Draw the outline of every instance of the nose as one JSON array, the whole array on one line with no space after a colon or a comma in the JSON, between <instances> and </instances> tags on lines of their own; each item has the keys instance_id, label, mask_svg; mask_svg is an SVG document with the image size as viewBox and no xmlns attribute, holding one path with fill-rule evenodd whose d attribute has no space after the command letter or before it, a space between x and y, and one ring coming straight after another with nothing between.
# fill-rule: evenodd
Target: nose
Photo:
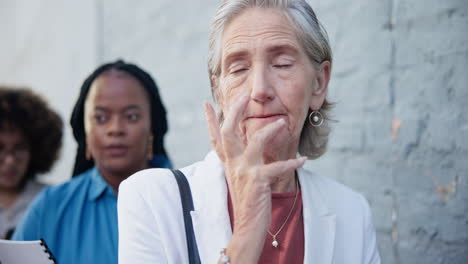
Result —
<instances>
[{"instance_id":1,"label":"nose","mask_svg":"<svg viewBox=\"0 0 468 264\"><path fill-rule=\"evenodd\" d=\"M110 121L107 128L107 134L110 136L121 136L125 134L125 127L124 120L121 118L117 116L114 116Z\"/></svg>"},{"instance_id":2,"label":"nose","mask_svg":"<svg viewBox=\"0 0 468 264\"><path fill-rule=\"evenodd\" d=\"M253 70L251 77L252 78L251 83L252 88L251 91L251 99L258 103L263 104L273 100L275 96L275 92L269 73L268 68L262 65L257 65Z\"/></svg>"}]
</instances>

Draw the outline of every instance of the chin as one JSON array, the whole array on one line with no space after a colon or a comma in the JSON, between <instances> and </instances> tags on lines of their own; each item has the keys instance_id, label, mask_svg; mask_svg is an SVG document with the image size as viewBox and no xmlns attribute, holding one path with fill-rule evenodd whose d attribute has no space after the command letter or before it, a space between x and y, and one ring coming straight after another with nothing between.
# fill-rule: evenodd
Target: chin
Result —
<instances>
[{"instance_id":1,"label":"chin","mask_svg":"<svg viewBox=\"0 0 468 264\"><path fill-rule=\"evenodd\" d=\"M269 163L280 160L286 160L291 158L295 158L298 147L298 138L293 135L289 129L285 127L276 133L265 145L263 156L266 163ZM249 140L255 132L250 133L247 130L247 145ZM250 131L257 131L252 127L248 127ZM294 152L294 144L296 150Z\"/></svg>"},{"instance_id":2,"label":"chin","mask_svg":"<svg viewBox=\"0 0 468 264\"><path fill-rule=\"evenodd\" d=\"M127 173L128 171L132 171L133 166L132 168L131 164L128 163L128 159L114 159L110 160L107 160L104 164L105 168L109 171L111 171L118 174L123 173Z\"/></svg>"}]
</instances>

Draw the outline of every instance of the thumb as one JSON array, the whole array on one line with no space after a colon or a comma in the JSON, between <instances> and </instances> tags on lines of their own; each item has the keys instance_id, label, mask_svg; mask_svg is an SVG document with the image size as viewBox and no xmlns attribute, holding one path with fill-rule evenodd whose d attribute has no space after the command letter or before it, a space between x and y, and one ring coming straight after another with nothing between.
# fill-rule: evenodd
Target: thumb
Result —
<instances>
[{"instance_id":1,"label":"thumb","mask_svg":"<svg viewBox=\"0 0 468 264\"><path fill-rule=\"evenodd\" d=\"M291 172L303 166L307 158L308 157L298 157L300 158L291 159L283 161L279 161L265 165L263 169L264 173L269 177L269 180L270 184L275 182L282 178L283 177L288 177L282 175L291 175L287 172Z\"/></svg>"}]
</instances>

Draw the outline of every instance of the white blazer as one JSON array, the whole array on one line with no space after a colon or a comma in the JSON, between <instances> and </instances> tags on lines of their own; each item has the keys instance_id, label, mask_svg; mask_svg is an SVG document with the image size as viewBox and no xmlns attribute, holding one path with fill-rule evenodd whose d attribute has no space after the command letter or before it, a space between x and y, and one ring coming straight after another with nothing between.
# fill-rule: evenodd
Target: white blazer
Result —
<instances>
[{"instance_id":1,"label":"white blazer","mask_svg":"<svg viewBox=\"0 0 468 264\"><path fill-rule=\"evenodd\" d=\"M118 199L119 249L119 264L166 263L188 263L185 232L181 202L178 187L172 172L166 169L148 169L137 173L127 179L120 185ZM368 204L363 196L332 180L312 173L300 168L298 172L302 192L303 206L305 248L304 263L319 264L368 264L381 263L376 243L375 233ZM221 248L227 247L232 234L227 204L227 190L223 166L215 152L210 152L205 159L181 170L187 177L191 187L195 210L191 214L199 252L202 263L217 263Z\"/></svg>"}]
</instances>

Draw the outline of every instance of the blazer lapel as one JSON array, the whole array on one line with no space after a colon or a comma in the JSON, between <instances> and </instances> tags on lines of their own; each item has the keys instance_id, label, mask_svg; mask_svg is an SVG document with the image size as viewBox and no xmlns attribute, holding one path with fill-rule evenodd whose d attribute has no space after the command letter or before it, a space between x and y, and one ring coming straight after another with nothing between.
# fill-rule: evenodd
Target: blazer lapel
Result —
<instances>
[{"instance_id":1,"label":"blazer lapel","mask_svg":"<svg viewBox=\"0 0 468 264\"><path fill-rule=\"evenodd\" d=\"M217 263L222 248L226 248L232 235L230 220L227 208L227 188L224 175L223 165L214 151L211 151L195 170L192 176L188 178L192 191L195 211L191 212L198 249L202 263Z\"/></svg>"},{"instance_id":2,"label":"blazer lapel","mask_svg":"<svg viewBox=\"0 0 468 264\"><path fill-rule=\"evenodd\" d=\"M334 244L335 237L336 219L335 214L332 213L328 207L326 202L317 185L317 178L312 174L303 169L299 169L298 172L302 191L303 203L304 229L305 244L304 246L305 252L304 259L304 263L313 263L328 264L333 262Z\"/></svg>"}]
</instances>

